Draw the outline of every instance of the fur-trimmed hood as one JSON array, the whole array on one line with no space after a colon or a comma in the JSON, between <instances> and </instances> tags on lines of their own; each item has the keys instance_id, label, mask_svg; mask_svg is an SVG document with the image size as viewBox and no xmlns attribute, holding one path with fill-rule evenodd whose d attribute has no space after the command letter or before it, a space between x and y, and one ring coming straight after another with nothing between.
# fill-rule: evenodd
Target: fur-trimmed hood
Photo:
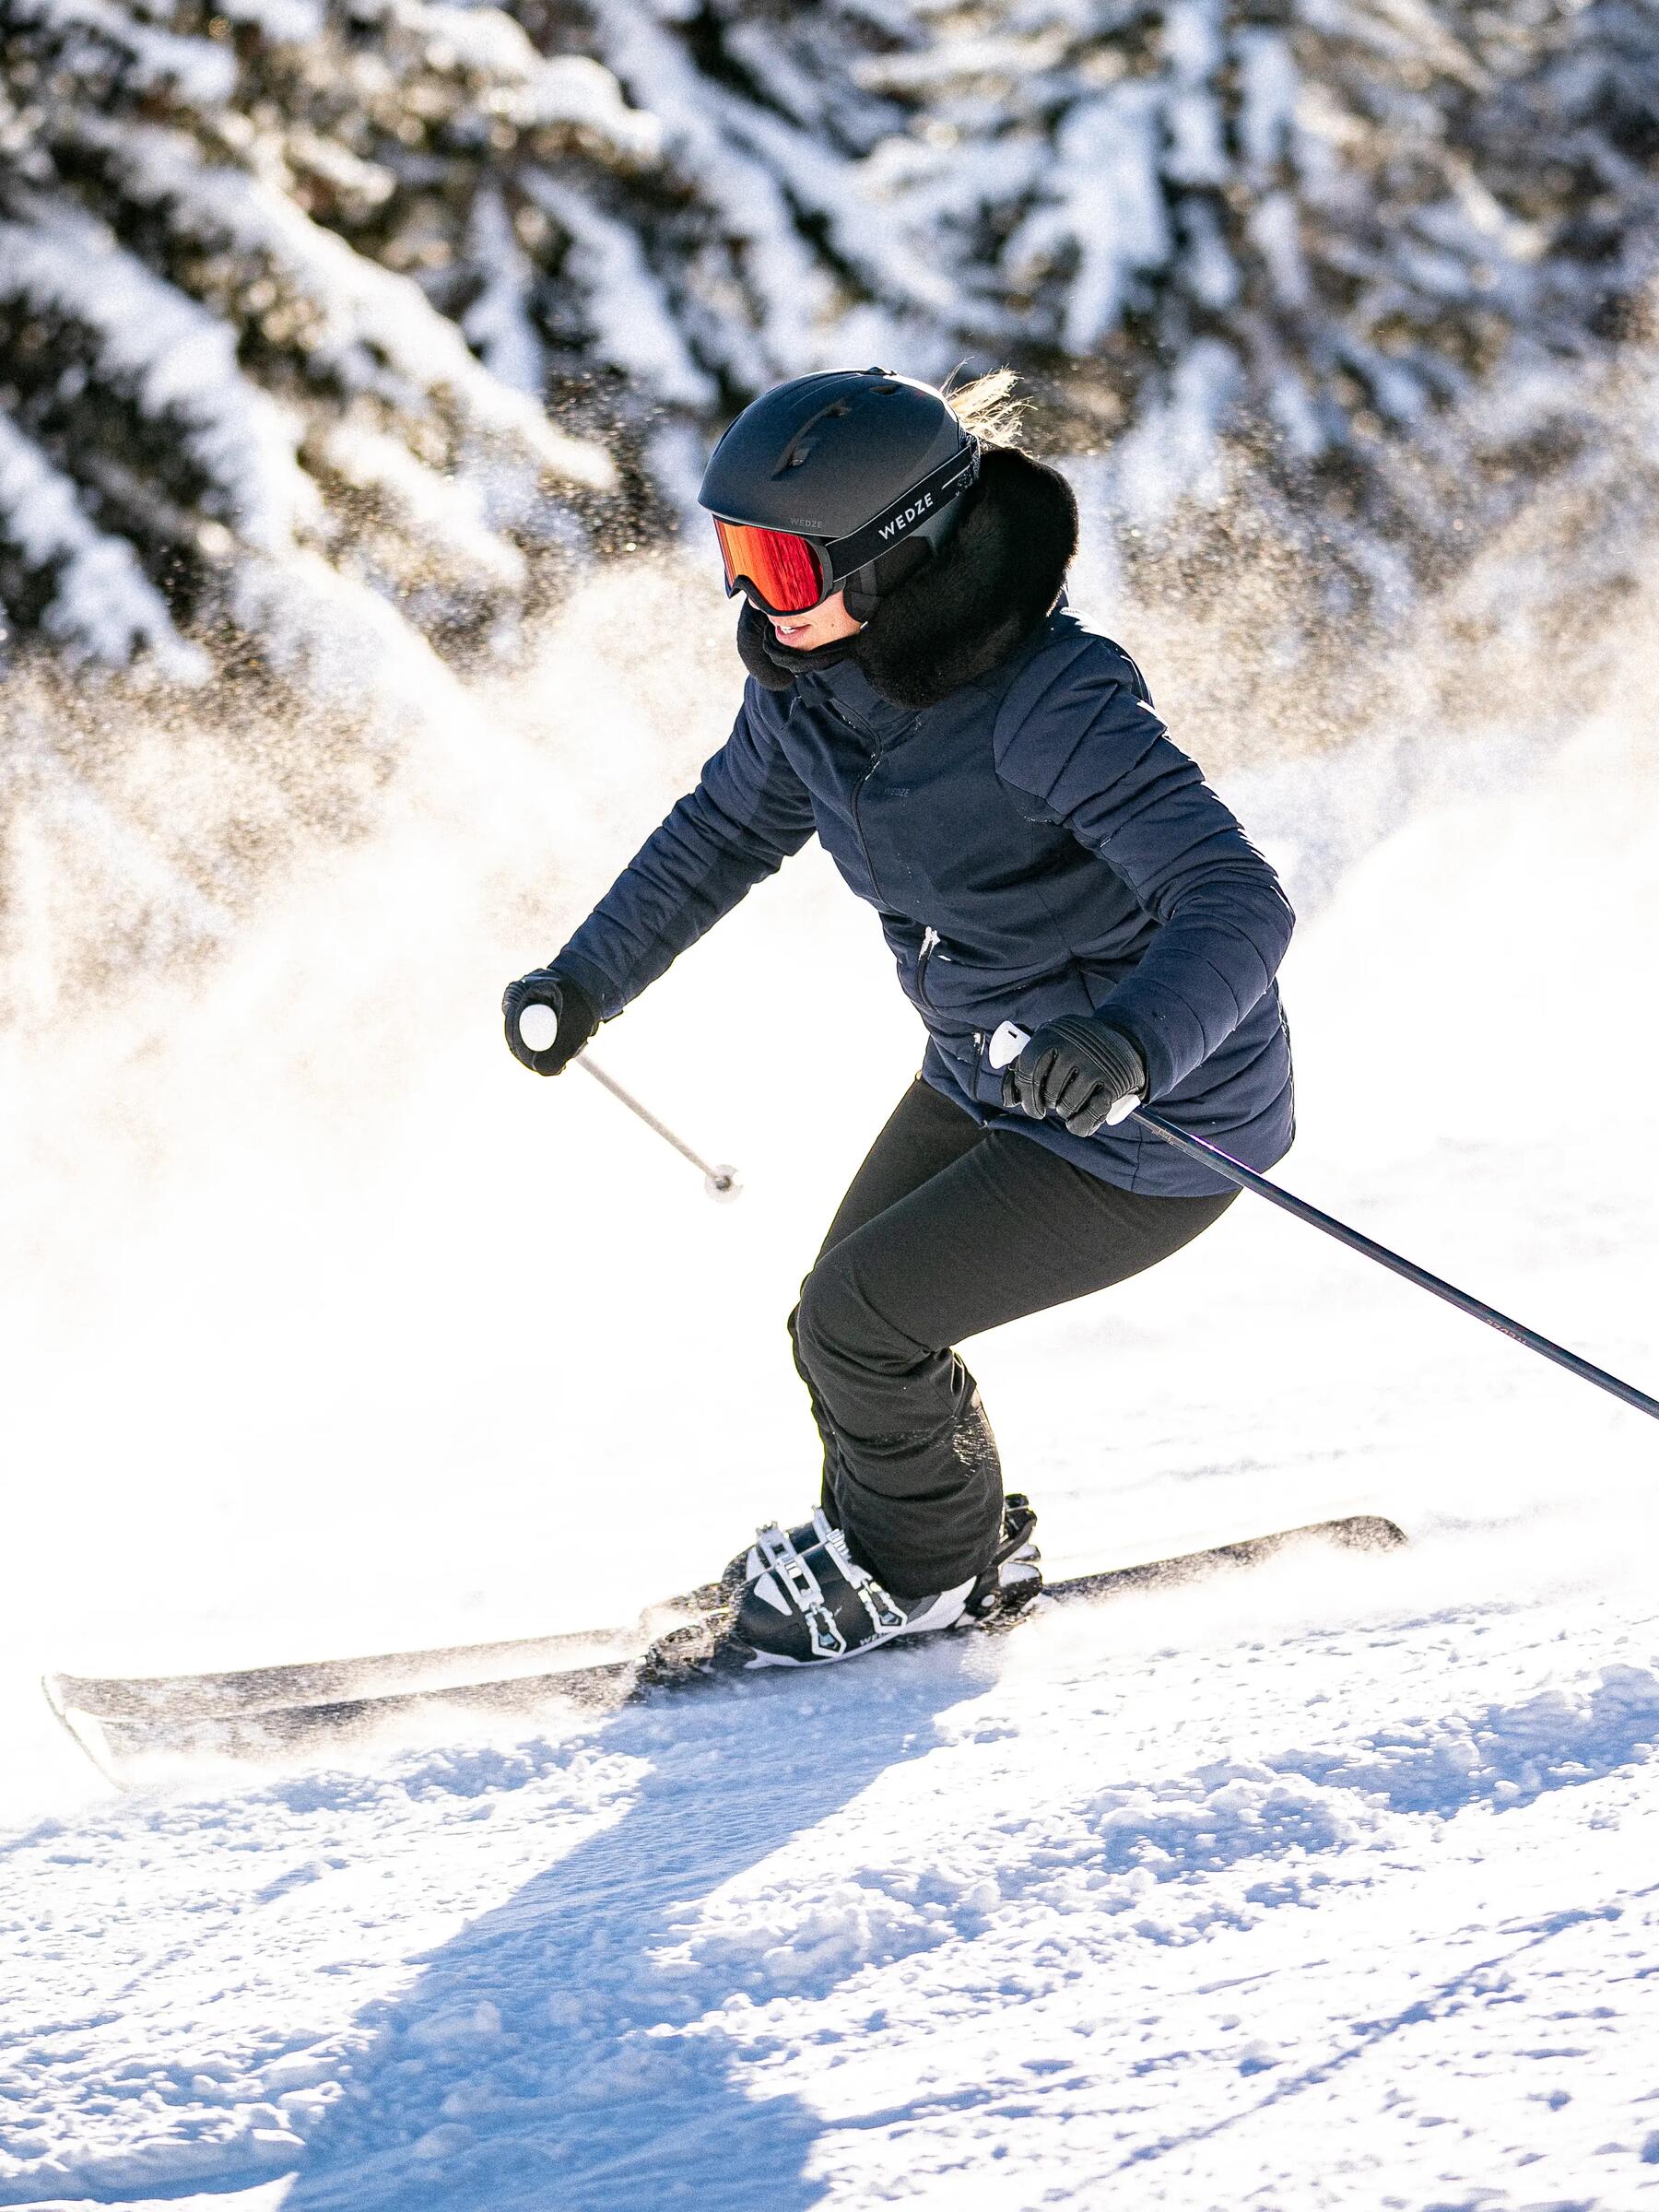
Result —
<instances>
[{"instance_id":1,"label":"fur-trimmed hood","mask_svg":"<svg viewBox=\"0 0 1659 2212\"><path fill-rule=\"evenodd\" d=\"M877 693L898 706L927 708L999 665L1030 635L1053 605L1077 545L1077 511L1071 489L1060 472L1013 449L988 447L961 523L940 556L924 563L882 598L857 635L809 653L781 648L764 617L745 601L736 641L747 668L768 689L786 689L799 674L852 657Z\"/></svg>"}]
</instances>

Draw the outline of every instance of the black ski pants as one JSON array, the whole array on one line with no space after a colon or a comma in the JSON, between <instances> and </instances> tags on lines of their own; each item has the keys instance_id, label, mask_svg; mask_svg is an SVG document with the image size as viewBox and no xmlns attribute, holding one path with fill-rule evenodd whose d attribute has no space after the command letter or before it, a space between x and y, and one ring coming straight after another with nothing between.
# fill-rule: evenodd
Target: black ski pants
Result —
<instances>
[{"instance_id":1,"label":"black ski pants","mask_svg":"<svg viewBox=\"0 0 1659 2212\"><path fill-rule=\"evenodd\" d=\"M1218 1218L1237 1193L1205 1198L1135 1195L1095 1177L1015 1130L989 1131L918 1077L877 1139L840 1206L788 1325L824 1445L824 1510L845 1529L852 1551L898 1595L909 1599L961 1583L988 1565L1001 1527L1002 1486L999 1455L972 1377L952 1347L958 1339L1118 1283L1171 1255Z\"/></svg>"}]
</instances>

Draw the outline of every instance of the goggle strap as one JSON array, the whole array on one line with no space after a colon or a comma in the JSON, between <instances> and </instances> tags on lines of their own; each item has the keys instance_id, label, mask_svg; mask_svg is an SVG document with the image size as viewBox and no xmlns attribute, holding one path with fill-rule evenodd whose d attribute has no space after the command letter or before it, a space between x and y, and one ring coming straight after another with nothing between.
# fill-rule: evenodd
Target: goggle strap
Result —
<instances>
[{"instance_id":1,"label":"goggle strap","mask_svg":"<svg viewBox=\"0 0 1659 2212\"><path fill-rule=\"evenodd\" d=\"M930 518L975 482L980 470L981 451L978 440L970 435L967 444L928 476L908 488L887 510L857 532L825 546L832 580L839 582L908 538L914 525Z\"/></svg>"}]
</instances>

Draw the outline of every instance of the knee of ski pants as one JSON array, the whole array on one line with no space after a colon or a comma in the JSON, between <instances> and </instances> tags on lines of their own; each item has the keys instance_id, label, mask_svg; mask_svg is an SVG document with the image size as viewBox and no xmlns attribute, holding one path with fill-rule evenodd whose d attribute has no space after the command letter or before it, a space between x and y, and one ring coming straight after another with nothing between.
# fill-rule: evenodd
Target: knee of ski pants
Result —
<instances>
[{"instance_id":1,"label":"knee of ski pants","mask_svg":"<svg viewBox=\"0 0 1659 2212\"><path fill-rule=\"evenodd\" d=\"M859 1284L854 1268L838 1248L821 1256L804 1282L789 1324L798 1366L816 1387L833 1386L838 1375L905 1377L940 1355L912 1338L877 1311Z\"/></svg>"}]
</instances>

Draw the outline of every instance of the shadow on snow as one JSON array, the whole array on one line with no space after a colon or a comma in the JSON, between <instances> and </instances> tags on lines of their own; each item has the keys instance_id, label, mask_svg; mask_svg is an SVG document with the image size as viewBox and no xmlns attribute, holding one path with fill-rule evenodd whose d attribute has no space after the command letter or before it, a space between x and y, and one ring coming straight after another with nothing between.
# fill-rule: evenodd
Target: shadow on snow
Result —
<instances>
[{"instance_id":1,"label":"shadow on snow","mask_svg":"<svg viewBox=\"0 0 1659 2212\"><path fill-rule=\"evenodd\" d=\"M724 2212L806 2212L829 2186L806 2171L820 2121L799 2097L775 2089L742 2052L740 2019L715 2018L748 1978L739 1966L673 1957L701 1900L838 1811L889 1768L934 1747L938 1713L983 1688L963 1659L944 1652L893 1654L877 1679L759 1682L676 1709L673 1759L664 1764L662 1714L624 1714L600 1732L604 1751L654 1759L628 1811L428 1958L416 1987L371 2016L379 2038L351 2069L348 2092L317 2126L283 2212L410 2212L440 2202L451 2212L533 2206L539 2212L611 2212L633 2192L641 2203L718 2203ZM844 1953L791 1972L790 1994L827 1994L853 1969Z\"/></svg>"}]
</instances>

